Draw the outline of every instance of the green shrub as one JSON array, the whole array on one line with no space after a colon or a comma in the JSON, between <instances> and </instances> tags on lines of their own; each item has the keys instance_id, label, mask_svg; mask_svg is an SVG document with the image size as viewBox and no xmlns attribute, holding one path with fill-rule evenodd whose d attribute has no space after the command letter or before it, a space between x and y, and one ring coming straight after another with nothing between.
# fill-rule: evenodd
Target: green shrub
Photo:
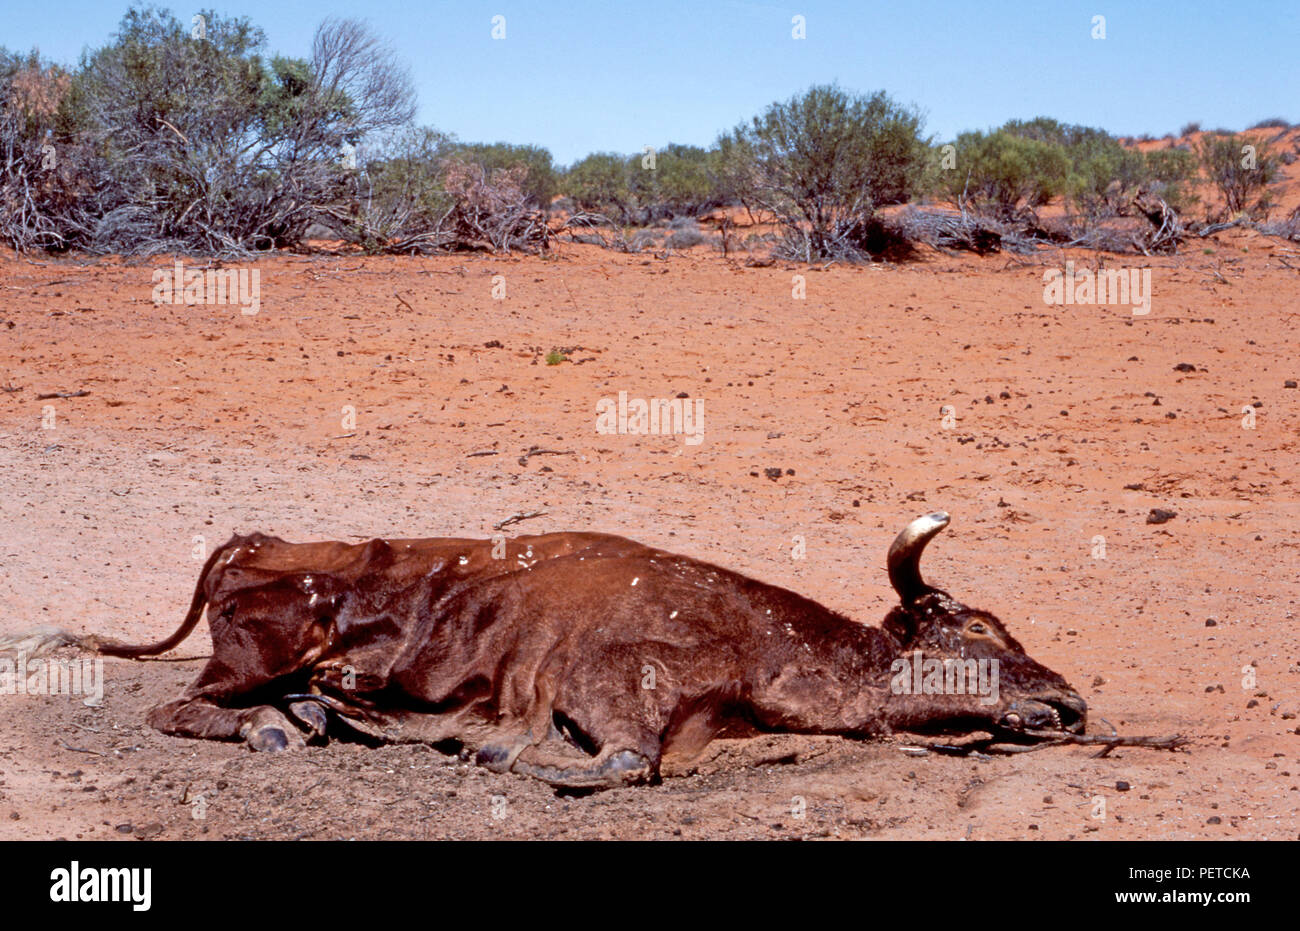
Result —
<instances>
[{"instance_id":1,"label":"green shrub","mask_svg":"<svg viewBox=\"0 0 1300 931\"><path fill-rule=\"evenodd\" d=\"M152 252L180 248L207 253L240 253L299 244L311 223L341 210L356 193L339 156L344 147L408 123L414 110L414 92L406 72L360 22L328 19L315 32L310 60L263 56L264 35L245 18L229 18L204 9L205 35L199 39L169 11L145 7L128 10L110 44L84 54L67 101L67 118L96 156L81 171L81 181L90 192L83 207L96 222L73 216L68 224L79 231L80 245L93 251Z\"/></svg>"},{"instance_id":2,"label":"green shrub","mask_svg":"<svg viewBox=\"0 0 1300 931\"><path fill-rule=\"evenodd\" d=\"M562 191L582 210L597 212L624 223L630 222L635 202L628 161L624 156L609 152L592 154L577 162L565 172L560 182Z\"/></svg>"},{"instance_id":3,"label":"green shrub","mask_svg":"<svg viewBox=\"0 0 1300 931\"><path fill-rule=\"evenodd\" d=\"M1172 147L1146 152L1146 178L1144 184L1149 192L1162 198L1177 212L1187 212L1200 200L1192 187L1199 176L1197 158L1189 149Z\"/></svg>"},{"instance_id":4,"label":"green shrub","mask_svg":"<svg viewBox=\"0 0 1300 931\"><path fill-rule=\"evenodd\" d=\"M863 253L862 238L877 207L908 201L922 173L927 142L920 137L921 117L916 111L899 105L882 92L867 96L851 94L835 86L816 86L801 95L770 105L764 112L719 140L719 149L726 153L727 175L742 202L770 211L784 229L784 252L806 260L835 257L853 257Z\"/></svg>"},{"instance_id":5,"label":"green shrub","mask_svg":"<svg viewBox=\"0 0 1300 931\"><path fill-rule=\"evenodd\" d=\"M1017 135L1003 129L991 132L974 131L961 134L953 143L956 150L956 167L942 172L939 190L951 203L968 205L975 210L1008 219L1024 209L1036 209L1067 190L1070 174L1070 161L1063 147L1058 143Z\"/></svg>"},{"instance_id":6,"label":"green shrub","mask_svg":"<svg viewBox=\"0 0 1300 931\"><path fill-rule=\"evenodd\" d=\"M1244 135L1202 137L1195 149L1204 176L1216 187L1224 199L1227 213L1234 216L1245 213L1266 213L1272 202L1269 187L1277 177L1280 170L1280 161L1263 138ZM1248 151L1247 146L1253 147L1253 155Z\"/></svg>"},{"instance_id":7,"label":"green shrub","mask_svg":"<svg viewBox=\"0 0 1300 931\"><path fill-rule=\"evenodd\" d=\"M709 152L699 147L671 143L654 154L653 168L645 167L647 160L644 155L633 155L628 160L628 177L632 196L644 222L662 217L697 216L721 204L722 200L710 172Z\"/></svg>"}]
</instances>

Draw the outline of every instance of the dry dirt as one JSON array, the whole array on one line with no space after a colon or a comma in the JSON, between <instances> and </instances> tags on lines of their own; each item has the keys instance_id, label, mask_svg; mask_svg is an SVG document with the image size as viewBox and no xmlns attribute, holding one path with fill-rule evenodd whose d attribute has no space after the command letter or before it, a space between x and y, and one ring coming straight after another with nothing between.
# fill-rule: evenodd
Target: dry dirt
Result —
<instances>
[{"instance_id":1,"label":"dry dirt","mask_svg":"<svg viewBox=\"0 0 1300 931\"><path fill-rule=\"evenodd\" d=\"M1030 259L928 256L909 266L744 268L702 248L664 259L569 245L551 259L466 255L428 259L287 256L260 262L262 308L254 317L229 306L157 307L151 301L151 264L0 258L0 634L48 623L140 642L170 633L185 612L199 568L192 550L254 529L296 540L479 534L516 512L546 512L507 531L594 530L620 533L782 584L874 625L893 603L882 560L895 531L918 513L944 508L954 523L926 554L927 576L970 603L995 611L1035 658L1064 674L1089 700L1091 731L1195 736L1186 752L1061 748L988 759L909 754L907 738L875 742L784 736L714 743L695 771L653 786L568 798L523 777L494 775L428 748L338 744L270 757L230 744L169 738L143 726L148 708L180 692L208 650L205 624L171 662L105 661L105 697L97 708L68 696L0 695L0 838L647 838L1296 838L1300 828L1299 510L1295 481L1300 442L1299 368L1300 260L1287 242L1235 231L1169 259L1100 258L1107 266L1152 266L1153 309L1141 317L1125 306L1045 306L1042 272L1068 257L1051 251ZM596 434L595 403L622 390L643 398L688 394L706 401L705 441ZM1155 506L1178 512L1168 524L1145 523ZM568 363L545 365L548 350L573 347ZM531 446L573 452L518 461ZM806 300L792 299L792 275L806 276ZM39 393L83 391L84 397L38 400ZM791 559L794 537L806 538L806 559ZM505 276L506 299L492 299L495 275ZM1243 406L1256 404L1254 430L1243 427ZM942 406L955 408L956 427L944 429Z\"/></svg>"}]
</instances>

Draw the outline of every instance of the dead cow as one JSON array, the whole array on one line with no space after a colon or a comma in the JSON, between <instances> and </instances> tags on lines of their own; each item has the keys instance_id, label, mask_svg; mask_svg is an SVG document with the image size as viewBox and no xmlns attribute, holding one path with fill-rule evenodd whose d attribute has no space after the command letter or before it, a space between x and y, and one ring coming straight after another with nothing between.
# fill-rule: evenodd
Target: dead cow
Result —
<instances>
[{"instance_id":1,"label":"dead cow","mask_svg":"<svg viewBox=\"0 0 1300 931\"><path fill-rule=\"evenodd\" d=\"M420 741L460 747L491 770L531 775L559 787L608 787L657 779L662 761L692 759L715 736L781 731L866 737L894 732L1014 732L1029 729L1083 732L1087 706L1060 675L1031 659L998 619L924 583L917 567L923 548L950 520L943 512L917 518L897 538L888 552L888 575L901 600L878 628L865 626L792 592L710 564L611 535L573 532L519 537L494 559L493 541L465 539L378 539L355 545L334 542L295 544L260 534L234 537L209 556L182 626L161 643L132 646L96 637L59 637L111 656L140 657L171 651L191 633L207 605L213 648L207 667L179 699L152 709L147 721L166 734L245 741L256 750L285 750L343 729L383 741ZM951 670L992 662L996 689L952 688Z\"/></svg>"}]
</instances>

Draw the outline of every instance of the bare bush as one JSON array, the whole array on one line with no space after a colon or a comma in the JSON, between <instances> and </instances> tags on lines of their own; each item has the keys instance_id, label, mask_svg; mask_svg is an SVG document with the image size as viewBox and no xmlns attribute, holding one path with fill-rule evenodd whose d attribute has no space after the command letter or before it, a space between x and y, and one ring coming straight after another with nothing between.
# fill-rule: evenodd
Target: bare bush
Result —
<instances>
[{"instance_id":1,"label":"bare bush","mask_svg":"<svg viewBox=\"0 0 1300 931\"><path fill-rule=\"evenodd\" d=\"M1017 232L1012 225L987 215L978 215L970 212L924 211L909 207L893 220L893 225L907 241L924 243L944 251L971 251L981 256L1006 250L1022 253L1032 252L1037 246L1033 240Z\"/></svg>"},{"instance_id":2,"label":"bare bush","mask_svg":"<svg viewBox=\"0 0 1300 931\"><path fill-rule=\"evenodd\" d=\"M180 249L210 254L242 254L301 243L307 228L350 194L348 166L339 158L345 147L409 119L414 108L411 83L386 50L356 22L330 20L317 29L311 61L261 56L262 33L245 20L210 16L204 37L195 39L171 14L154 9L133 9L124 18L114 43L87 55L73 83L66 115L76 130L74 143L90 155L77 169L85 193L67 205L59 221L68 241L89 251L146 254Z\"/></svg>"},{"instance_id":3,"label":"bare bush","mask_svg":"<svg viewBox=\"0 0 1300 931\"><path fill-rule=\"evenodd\" d=\"M443 185L454 202L447 221L454 246L462 248L485 247L493 251L509 252L514 248L541 252L548 247L549 231L544 213L532 207L526 188L527 168L522 165L494 170L490 176L482 166L453 157L444 164Z\"/></svg>"},{"instance_id":4,"label":"bare bush","mask_svg":"<svg viewBox=\"0 0 1300 931\"><path fill-rule=\"evenodd\" d=\"M427 127L405 127L358 151L359 169L352 181L352 195L324 208L326 224L337 236L372 253L430 253L450 248L452 237L447 225L454 203L443 184L440 168L451 143L446 135Z\"/></svg>"},{"instance_id":5,"label":"bare bush","mask_svg":"<svg viewBox=\"0 0 1300 931\"><path fill-rule=\"evenodd\" d=\"M20 252L35 248L60 248L66 243L57 218L59 204L72 181L66 159L61 173L53 129L56 114L70 86L70 77L58 68L41 63L35 52L25 58L0 51L0 238Z\"/></svg>"},{"instance_id":6,"label":"bare bush","mask_svg":"<svg viewBox=\"0 0 1300 931\"><path fill-rule=\"evenodd\" d=\"M1227 215L1250 214L1266 214L1272 203L1270 187L1277 177L1280 170L1279 160L1265 140L1255 136L1229 134L1225 136L1203 137L1197 147L1197 154L1204 174L1218 189L1224 199Z\"/></svg>"},{"instance_id":7,"label":"bare bush","mask_svg":"<svg viewBox=\"0 0 1300 931\"><path fill-rule=\"evenodd\" d=\"M667 240L667 245L674 249L687 249L704 242L705 238L697 223L691 221L687 224L674 224L672 231Z\"/></svg>"}]
</instances>

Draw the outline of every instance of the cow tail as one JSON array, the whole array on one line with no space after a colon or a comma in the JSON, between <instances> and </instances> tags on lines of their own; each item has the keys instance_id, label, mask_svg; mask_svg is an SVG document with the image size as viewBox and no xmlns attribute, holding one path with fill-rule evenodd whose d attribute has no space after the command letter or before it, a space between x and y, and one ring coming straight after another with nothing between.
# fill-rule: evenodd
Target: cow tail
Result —
<instances>
[{"instance_id":1,"label":"cow tail","mask_svg":"<svg viewBox=\"0 0 1300 931\"><path fill-rule=\"evenodd\" d=\"M92 636L86 639L93 640L93 647L97 652L105 655L130 658L136 658L161 654L175 648L191 634L201 618L207 599L209 576L220 558L236 541L232 540L212 552L205 563L198 579L188 612L178 629L167 638L150 644L134 645Z\"/></svg>"},{"instance_id":2,"label":"cow tail","mask_svg":"<svg viewBox=\"0 0 1300 931\"><path fill-rule=\"evenodd\" d=\"M188 637L199 621L207 601L209 575L213 572L218 560L233 544L237 544L237 538L216 549L205 562L196 586L189 609L182 623L175 632L163 640L148 644L129 644L95 635L77 635L54 627L44 626L16 634L0 637L0 652L14 652L34 658L62 646L73 646L103 655L130 658L137 658L161 654L176 647Z\"/></svg>"}]
</instances>

